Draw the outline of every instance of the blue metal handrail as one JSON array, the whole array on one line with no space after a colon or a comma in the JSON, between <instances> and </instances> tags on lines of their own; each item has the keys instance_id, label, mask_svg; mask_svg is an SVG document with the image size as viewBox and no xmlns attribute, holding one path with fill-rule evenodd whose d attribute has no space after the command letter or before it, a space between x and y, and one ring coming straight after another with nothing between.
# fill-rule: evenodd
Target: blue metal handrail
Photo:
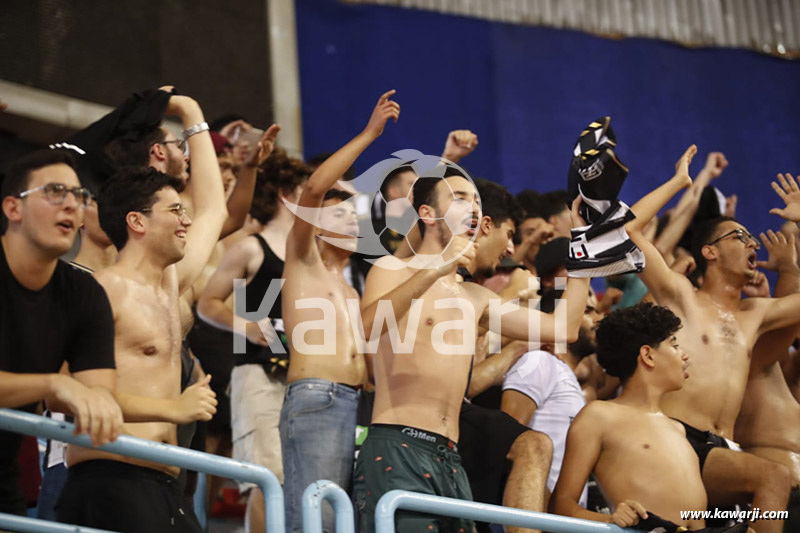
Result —
<instances>
[{"instance_id":1,"label":"blue metal handrail","mask_svg":"<svg viewBox=\"0 0 800 533\"><path fill-rule=\"evenodd\" d=\"M101 450L153 462L209 473L220 477L236 479L257 484L264 494L266 515L266 533L285 533L284 497L280 483L275 475L265 467L143 439L122 435L115 442L98 447ZM72 435L75 429L73 424L9 409L0 408L0 429L52 439L86 447L92 447L89 435ZM66 531L63 524L55 524L58 528L29 530L38 532L91 531L87 529L77 529L71 525ZM26 520L20 517L14 518Z\"/></svg>"},{"instance_id":2,"label":"blue metal handrail","mask_svg":"<svg viewBox=\"0 0 800 533\"><path fill-rule=\"evenodd\" d=\"M334 482L326 480L321 480L309 485L304 492L302 499L302 505L303 527L304 533L323 533L322 512L322 504L324 500L329 501L334 509L336 522L334 530L338 533L349 533L354 531L354 513L350 498L346 492Z\"/></svg>"},{"instance_id":3,"label":"blue metal handrail","mask_svg":"<svg viewBox=\"0 0 800 533\"><path fill-rule=\"evenodd\" d=\"M395 511L402 509L501 524L550 531L554 533L620 533L632 531L620 528L616 525L512 508L398 490L393 490L383 495L378 502L375 513L375 533L395 533Z\"/></svg>"},{"instance_id":4,"label":"blue metal handrail","mask_svg":"<svg viewBox=\"0 0 800 533\"><path fill-rule=\"evenodd\" d=\"M22 533L114 533L109 531L58 523L39 519L31 518L15 515L0 513L0 531L12 531Z\"/></svg>"}]
</instances>

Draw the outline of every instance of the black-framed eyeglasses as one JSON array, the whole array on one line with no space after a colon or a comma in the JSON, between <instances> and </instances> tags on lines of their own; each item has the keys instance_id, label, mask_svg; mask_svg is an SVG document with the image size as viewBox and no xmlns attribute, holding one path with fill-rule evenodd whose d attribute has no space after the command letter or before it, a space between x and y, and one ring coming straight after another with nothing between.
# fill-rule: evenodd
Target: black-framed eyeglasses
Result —
<instances>
[{"instance_id":1,"label":"black-framed eyeglasses","mask_svg":"<svg viewBox=\"0 0 800 533\"><path fill-rule=\"evenodd\" d=\"M187 211L186 207L180 204L174 204L159 210L168 211L174 214L180 218L187 215ZM144 208L139 210L139 212L146 213L155 211L152 207L150 208Z\"/></svg>"},{"instance_id":2,"label":"black-framed eyeglasses","mask_svg":"<svg viewBox=\"0 0 800 533\"><path fill-rule=\"evenodd\" d=\"M47 201L54 205L58 205L64 202L68 193L72 193L78 203L83 207L88 207L93 197L91 193L87 188L77 187L70 188L60 183L49 183L44 185L27 190L22 192L17 195L18 198L24 198L35 192L40 190L44 191Z\"/></svg>"},{"instance_id":3,"label":"black-framed eyeglasses","mask_svg":"<svg viewBox=\"0 0 800 533\"><path fill-rule=\"evenodd\" d=\"M712 245L717 243L729 237L733 236L741 242L746 245L752 241L756 250L760 250L761 244L757 238L753 235L747 232L743 228L738 228L719 237L713 241L708 243L708 245Z\"/></svg>"},{"instance_id":4,"label":"black-framed eyeglasses","mask_svg":"<svg viewBox=\"0 0 800 533\"><path fill-rule=\"evenodd\" d=\"M186 139L175 139L173 140L166 140L161 142L160 144L170 144L175 143L178 149L182 151L185 156L189 155L188 143Z\"/></svg>"}]
</instances>

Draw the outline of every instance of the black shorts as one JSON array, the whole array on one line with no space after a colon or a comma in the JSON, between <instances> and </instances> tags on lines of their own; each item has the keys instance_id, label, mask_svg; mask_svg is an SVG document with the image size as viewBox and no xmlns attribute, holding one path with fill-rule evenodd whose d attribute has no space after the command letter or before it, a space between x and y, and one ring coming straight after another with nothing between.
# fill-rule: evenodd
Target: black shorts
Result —
<instances>
[{"instance_id":1,"label":"black shorts","mask_svg":"<svg viewBox=\"0 0 800 533\"><path fill-rule=\"evenodd\" d=\"M209 431L213 433L231 433L231 415L230 398L228 394L232 369L234 365L233 346L233 333L216 328L195 315L194 324L187 337L190 348L201 364L205 373L212 376L210 386L215 393L218 402L217 412L208 424Z\"/></svg>"},{"instance_id":2,"label":"black shorts","mask_svg":"<svg viewBox=\"0 0 800 533\"><path fill-rule=\"evenodd\" d=\"M110 460L90 460L69 468L67 480L56 508L56 516L59 522L122 532L149 532L202 533L201 528L192 510L182 508L182 494L177 480L162 472L153 469Z\"/></svg>"},{"instance_id":3,"label":"black shorts","mask_svg":"<svg viewBox=\"0 0 800 533\"><path fill-rule=\"evenodd\" d=\"M493 504L502 505L503 492L510 467L507 456L515 440L529 429L504 412L475 405L465 401L462 405L459 423L459 452L472 489L474 501Z\"/></svg>"},{"instance_id":4,"label":"black shorts","mask_svg":"<svg viewBox=\"0 0 800 533\"><path fill-rule=\"evenodd\" d=\"M715 448L722 448L729 449L730 447L725 439L708 431L702 431L677 419L674 419L685 427L687 439L695 451L698 456L700 465L700 470L702 475L705 462L710 451Z\"/></svg>"}]
</instances>

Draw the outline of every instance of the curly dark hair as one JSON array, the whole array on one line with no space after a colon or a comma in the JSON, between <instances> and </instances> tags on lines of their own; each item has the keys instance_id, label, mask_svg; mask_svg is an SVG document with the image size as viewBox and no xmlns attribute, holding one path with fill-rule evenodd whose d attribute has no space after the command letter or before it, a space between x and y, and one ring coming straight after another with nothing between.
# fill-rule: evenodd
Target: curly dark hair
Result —
<instances>
[{"instance_id":1,"label":"curly dark hair","mask_svg":"<svg viewBox=\"0 0 800 533\"><path fill-rule=\"evenodd\" d=\"M670 309L654 305L648 302L614 311L601 321L596 332L597 346L597 360L608 374L620 378L623 384L633 375L637 367L640 348L645 345L655 347L668 338L681 328L681 321Z\"/></svg>"},{"instance_id":2,"label":"curly dark hair","mask_svg":"<svg viewBox=\"0 0 800 533\"><path fill-rule=\"evenodd\" d=\"M269 157L260 168L258 173L255 192L250 211L250 215L256 219L262 224L266 224L275 216L278 206L279 194L289 195L300 185L305 184L312 172L312 168L300 159L289 156L284 148L276 146Z\"/></svg>"}]
</instances>

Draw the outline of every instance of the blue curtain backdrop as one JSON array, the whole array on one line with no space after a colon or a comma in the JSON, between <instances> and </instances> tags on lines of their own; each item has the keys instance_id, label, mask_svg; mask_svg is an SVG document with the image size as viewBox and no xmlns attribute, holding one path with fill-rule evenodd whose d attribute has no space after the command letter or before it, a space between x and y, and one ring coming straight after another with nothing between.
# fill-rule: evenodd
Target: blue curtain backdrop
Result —
<instances>
[{"instance_id":1,"label":"blue curtain backdrop","mask_svg":"<svg viewBox=\"0 0 800 533\"><path fill-rule=\"evenodd\" d=\"M564 188L574 142L585 125L598 116L610 115L618 140L618 157L632 169L620 198L631 203L672 175L674 163L688 145L696 142L700 151L691 168L694 175L702 166L709 151L724 151L731 165L715 184L727 194L739 194L738 216L752 232L779 227L782 220L766 212L782 203L768 185L777 172L800 172L800 62L782 60L742 50L688 48L646 39L609 40L571 31L511 25L421 11L389 7L349 5L332 0L296 0L305 152L307 156L337 149L363 128L380 93L393 87L402 109L399 123L389 125L381 138L357 161L356 170L361 171L398 149L411 148L439 155L448 131L465 127L479 134L479 148L462 163L474 175L492 179L517 192L528 187L541 191Z\"/></svg>"}]
</instances>

